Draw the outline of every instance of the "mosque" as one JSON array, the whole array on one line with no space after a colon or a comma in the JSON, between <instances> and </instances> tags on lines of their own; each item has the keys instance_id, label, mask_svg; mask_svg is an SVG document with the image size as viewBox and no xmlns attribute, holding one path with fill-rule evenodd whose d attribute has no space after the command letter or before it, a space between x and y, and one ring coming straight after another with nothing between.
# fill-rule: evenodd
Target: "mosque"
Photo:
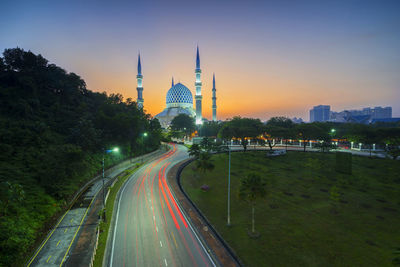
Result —
<instances>
[{"instance_id":1,"label":"mosque","mask_svg":"<svg viewBox=\"0 0 400 267\"><path fill-rule=\"evenodd\" d=\"M166 129L169 127L173 118L180 114L185 114L194 118L197 126L198 125L202 124L204 120L202 116L202 96L201 92L202 86L199 49L197 46L195 76L195 87L196 91L195 98L195 109L193 106L193 95L189 88L180 83L174 84L174 80L172 78L172 84L166 95L166 108L160 113L155 116L159 121L162 127ZM138 57L137 92L137 103L139 108L143 108L143 88L142 81L143 77L141 68L140 53ZM215 75L213 75L212 102L212 120L217 122L216 109L217 109L216 100Z\"/></svg>"}]
</instances>

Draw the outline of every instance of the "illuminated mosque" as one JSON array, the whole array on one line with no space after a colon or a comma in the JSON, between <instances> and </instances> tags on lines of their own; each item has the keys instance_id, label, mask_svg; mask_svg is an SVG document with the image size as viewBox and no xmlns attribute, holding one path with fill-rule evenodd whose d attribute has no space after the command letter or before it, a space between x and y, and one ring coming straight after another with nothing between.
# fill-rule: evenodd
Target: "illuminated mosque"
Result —
<instances>
[{"instance_id":1,"label":"illuminated mosque","mask_svg":"<svg viewBox=\"0 0 400 267\"><path fill-rule=\"evenodd\" d=\"M174 80L172 78L172 84L166 95L166 108L160 113L155 116L159 121L163 128L168 128L170 125L173 118L180 114L185 114L190 116L195 119L196 125L199 125L203 123L202 110L202 96L201 91L202 87L200 61L199 49L197 46L195 76L195 87L196 91L195 98L195 110L193 106L193 97L191 91L184 85L180 83L174 84ZM142 81L143 77L141 67L140 54L138 58L137 91L137 103L139 108L143 108L143 88ZM215 75L213 75L212 102L212 120L217 122L216 111L216 100Z\"/></svg>"}]
</instances>

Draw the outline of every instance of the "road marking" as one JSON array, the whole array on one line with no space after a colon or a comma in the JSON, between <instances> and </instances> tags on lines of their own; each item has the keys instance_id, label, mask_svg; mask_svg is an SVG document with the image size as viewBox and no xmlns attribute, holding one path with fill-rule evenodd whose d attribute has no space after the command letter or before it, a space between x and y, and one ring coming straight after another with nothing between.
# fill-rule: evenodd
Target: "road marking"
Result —
<instances>
[{"instance_id":1,"label":"road marking","mask_svg":"<svg viewBox=\"0 0 400 267\"><path fill-rule=\"evenodd\" d=\"M70 221L72 224L73 220L73 219L71 219Z\"/></svg>"},{"instance_id":2,"label":"road marking","mask_svg":"<svg viewBox=\"0 0 400 267\"><path fill-rule=\"evenodd\" d=\"M56 246L57 248L61 240L59 240Z\"/></svg>"},{"instance_id":3,"label":"road marking","mask_svg":"<svg viewBox=\"0 0 400 267\"><path fill-rule=\"evenodd\" d=\"M48 263L50 259L52 256L53 255L50 255L47 260L46 263Z\"/></svg>"},{"instance_id":4,"label":"road marking","mask_svg":"<svg viewBox=\"0 0 400 267\"><path fill-rule=\"evenodd\" d=\"M168 266L166 259L164 258L165 265Z\"/></svg>"},{"instance_id":5,"label":"road marking","mask_svg":"<svg viewBox=\"0 0 400 267\"><path fill-rule=\"evenodd\" d=\"M156 230L158 233L158 227L156 225Z\"/></svg>"},{"instance_id":6,"label":"road marking","mask_svg":"<svg viewBox=\"0 0 400 267\"><path fill-rule=\"evenodd\" d=\"M162 242L160 240L160 245L162 248Z\"/></svg>"},{"instance_id":7,"label":"road marking","mask_svg":"<svg viewBox=\"0 0 400 267\"><path fill-rule=\"evenodd\" d=\"M178 246L175 238L173 232L171 232L174 242L177 248L178 248Z\"/></svg>"},{"instance_id":8,"label":"road marking","mask_svg":"<svg viewBox=\"0 0 400 267\"><path fill-rule=\"evenodd\" d=\"M113 259L115 242L116 232L119 216L120 204L122 196L129 182L133 180L131 179L138 171L143 169L146 165L143 165L133 173L125 182L121 192L119 195L118 201L117 214L116 220L114 226L113 239L111 251L110 262L110 266L114 265L113 264Z\"/></svg>"},{"instance_id":9,"label":"road marking","mask_svg":"<svg viewBox=\"0 0 400 267\"><path fill-rule=\"evenodd\" d=\"M67 255L75 239L77 234L81 227L84 220L85 219L91 205L96 197L98 193L98 191L93 197L91 201L84 214L84 215L81 220L79 226L74 235L62 260L59 266L61 267L62 266L64 261L65 261Z\"/></svg>"},{"instance_id":10,"label":"road marking","mask_svg":"<svg viewBox=\"0 0 400 267\"><path fill-rule=\"evenodd\" d=\"M65 228L64 233L67 233L65 232L69 229L67 228Z\"/></svg>"},{"instance_id":11,"label":"road marking","mask_svg":"<svg viewBox=\"0 0 400 267\"><path fill-rule=\"evenodd\" d=\"M155 216L153 214L153 219L155 222Z\"/></svg>"},{"instance_id":12,"label":"road marking","mask_svg":"<svg viewBox=\"0 0 400 267\"><path fill-rule=\"evenodd\" d=\"M41 250L47 242L57 228L58 226L64 218L66 215L70 210L72 206L65 212L65 213L55 226L50 234L43 243L36 253L32 258L28 264L27 267L29 267L35 259Z\"/></svg>"}]
</instances>

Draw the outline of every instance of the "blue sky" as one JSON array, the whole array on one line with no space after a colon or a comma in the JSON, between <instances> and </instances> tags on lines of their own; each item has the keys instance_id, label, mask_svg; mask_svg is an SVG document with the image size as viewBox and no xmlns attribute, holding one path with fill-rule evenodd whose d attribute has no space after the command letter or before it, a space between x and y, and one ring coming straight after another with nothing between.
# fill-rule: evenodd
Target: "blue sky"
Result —
<instances>
[{"instance_id":1,"label":"blue sky","mask_svg":"<svg viewBox=\"0 0 400 267\"><path fill-rule=\"evenodd\" d=\"M194 91L194 58L195 46L199 43L202 60L203 78L204 111L207 117L211 112L211 73L216 72L217 81L218 113L223 119L237 115L265 118L278 115L295 116L308 119L308 111L313 105L330 104L335 111L372 106L392 106L394 115L400 117L400 1L175 1L6 1L2 2L2 15L0 19L0 49L19 47L41 54L54 63L82 76L91 90L122 93L126 97L136 98L135 70L138 50L142 53L143 62L145 107L153 116L164 108L165 96L172 75Z\"/></svg>"}]
</instances>

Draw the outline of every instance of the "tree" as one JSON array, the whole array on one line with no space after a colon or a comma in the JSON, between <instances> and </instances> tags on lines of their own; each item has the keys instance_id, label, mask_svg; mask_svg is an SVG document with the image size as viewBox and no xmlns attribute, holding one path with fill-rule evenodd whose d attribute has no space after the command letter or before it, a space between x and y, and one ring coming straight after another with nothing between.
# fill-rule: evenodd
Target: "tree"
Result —
<instances>
[{"instance_id":1,"label":"tree","mask_svg":"<svg viewBox=\"0 0 400 267\"><path fill-rule=\"evenodd\" d=\"M382 140L385 144L385 150L395 161L400 155L400 127L394 128L395 127L391 128L382 128L377 131L380 140Z\"/></svg>"},{"instance_id":2,"label":"tree","mask_svg":"<svg viewBox=\"0 0 400 267\"><path fill-rule=\"evenodd\" d=\"M269 126L271 126L283 128L293 128L295 125L291 119L284 117L273 117L269 119L266 124Z\"/></svg>"},{"instance_id":3,"label":"tree","mask_svg":"<svg viewBox=\"0 0 400 267\"><path fill-rule=\"evenodd\" d=\"M285 139L286 145L287 148L287 140L294 137L293 134L293 129L295 125L291 119L284 117L272 117L272 118L268 120L265 126L264 131L264 135L267 143L271 151L273 146L275 146L276 145L271 143L275 139Z\"/></svg>"},{"instance_id":4,"label":"tree","mask_svg":"<svg viewBox=\"0 0 400 267\"><path fill-rule=\"evenodd\" d=\"M0 151L0 225L1 231L0 238L0 266L18 266L23 264L24 254L39 238L52 216L56 215L81 185L85 183L101 170L102 151L117 145L120 149L119 155L114 157L107 156L106 168L122 160L157 148L160 144L161 130L157 121L140 109L132 99L125 99L119 94L110 94L87 91L85 81L76 74L68 72L54 64L50 64L41 56L19 48L5 50L0 59ZM147 137L142 139L143 133L147 133Z\"/></svg>"},{"instance_id":5,"label":"tree","mask_svg":"<svg viewBox=\"0 0 400 267\"><path fill-rule=\"evenodd\" d=\"M204 137L201 142L200 145L200 147L208 152L211 152L213 149L214 151L215 145L214 141L210 138Z\"/></svg>"},{"instance_id":6,"label":"tree","mask_svg":"<svg viewBox=\"0 0 400 267\"><path fill-rule=\"evenodd\" d=\"M272 142L277 139L281 139L284 134L284 131L287 129L277 126L269 125L267 124L264 128L264 137L271 151L276 144Z\"/></svg>"},{"instance_id":7,"label":"tree","mask_svg":"<svg viewBox=\"0 0 400 267\"><path fill-rule=\"evenodd\" d=\"M187 135L189 135L194 132L195 128L195 123L193 118L188 115L184 114L180 114L173 118L173 119L171 122L171 129L174 131L181 131Z\"/></svg>"},{"instance_id":8,"label":"tree","mask_svg":"<svg viewBox=\"0 0 400 267\"><path fill-rule=\"evenodd\" d=\"M211 158L211 154L208 152L200 152L200 153L197 160L196 161L196 167L200 172L205 173L205 172L213 170L215 166L214 165L212 162Z\"/></svg>"},{"instance_id":9,"label":"tree","mask_svg":"<svg viewBox=\"0 0 400 267\"><path fill-rule=\"evenodd\" d=\"M224 124L219 133L219 137L226 139L236 138L241 140L241 144L246 152L248 142L248 138L256 138L262 133L263 129L263 125L259 119L246 118L242 118L240 116L232 118L232 120Z\"/></svg>"},{"instance_id":10,"label":"tree","mask_svg":"<svg viewBox=\"0 0 400 267\"><path fill-rule=\"evenodd\" d=\"M212 121L210 121L202 124L199 130L199 136L210 137L217 137L219 131L222 127L223 125L223 123L216 122Z\"/></svg>"},{"instance_id":11,"label":"tree","mask_svg":"<svg viewBox=\"0 0 400 267\"><path fill-rule=\"evenodd\" d=\"M322 137L325 136L323 130L315 124L311 123L305 124L307 123L302 123L304 124L300 124L296 125L295 129L298 135L299 136L297 137L303 141L303 150L305 153L307 143L314 139L317 139Z\"/></svg>"},{"instance_id":12,"label":"tree","mask_svg":"<svg viewBox=\"0 0 400 267\"><path fill-rule=\"evenodd\" d=\"M195 158L199 157L201 150L200 151L200 146L198 144L194 144L188 149L188 153L190 157L197 157Z\"/></svg>"},{"instance_id":13,"label":"tree","mask_svg":"<svg viewBox=\"0 0 400 267\"><path fill-rule=\"evenodd\" d=\"M252 210L252 232L254 235L255 231L255 220L254 216L255 210L255 205L258 200L262 198L265 198L267 193L266 190L266 184L265 180L260 177L259 175L255 174L249 174L248 176L241 181L240 191L239 194L239 198L242 200L247 201L251 204Z\"/></svg>"},{"instance_id":14,"label":"tree","mask_svg":"<svg viewBox=\"0 0 400 267\"><path fill-rule=\"evenodd\" d=\"M370 158L372 155L372 150L373 144L379 143L380 141L384 139L382 136L379 136L377 129L372 127L368 125L354 124L356 125L352 125L352 127L347 134L347 136L350 140L367 145L369 149L370 154Z\"/></svg>"}]
</instances>

